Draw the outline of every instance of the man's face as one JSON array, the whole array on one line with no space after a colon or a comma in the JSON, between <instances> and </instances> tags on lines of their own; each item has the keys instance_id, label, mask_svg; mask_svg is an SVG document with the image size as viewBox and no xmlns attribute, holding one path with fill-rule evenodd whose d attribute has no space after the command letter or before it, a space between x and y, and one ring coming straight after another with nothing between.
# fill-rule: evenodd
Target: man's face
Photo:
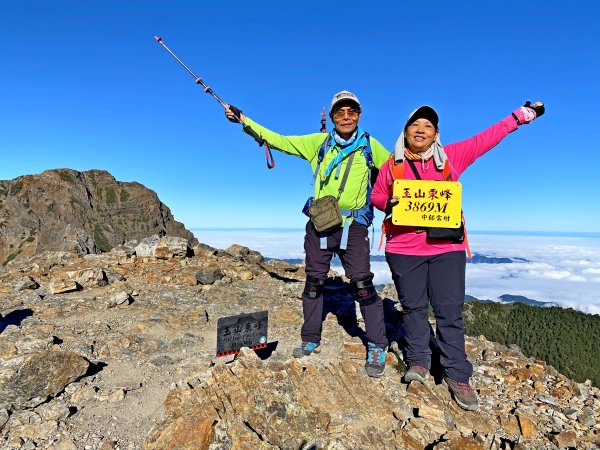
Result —
<instances>
[{"instance_id":1,"label":"man's face","mask_svg":"<svg viewBox=\"0 0 600 450\"><path fill-rule=\"evenodd\" d=\"M336 130L342 137L351 135L351 133L355 130L360 119L361 112L360 114L358 107L355 103L350 101L351 102L340 102L336 107L332 116L332 120Z\"/></svg>"}]
</instances>

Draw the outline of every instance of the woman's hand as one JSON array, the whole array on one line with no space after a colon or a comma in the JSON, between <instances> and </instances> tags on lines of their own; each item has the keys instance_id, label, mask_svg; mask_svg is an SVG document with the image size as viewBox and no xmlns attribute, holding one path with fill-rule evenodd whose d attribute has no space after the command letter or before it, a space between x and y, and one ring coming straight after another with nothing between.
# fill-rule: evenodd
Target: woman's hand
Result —
<instances>
[{"instance_id":1,"label":"woman's hand","mask_svg":"<svg viewBox=\"0 0 600 450\"><path fill-rule=\"evenodd\" d=\"M390 196L387 201L385 210L386 214L391 214L392 212L392 208L398 204L399 202L399 197L397 196Z\"/></svg>"},{"instance_id":2,"label":"woman's hand","mask_svg":"<svg viewBox=\"0 0 600 450\"><path fill-rule=\"evenodd\" d=\"M522 125L531 123L534 120L545 113L545 108L544 104L540 101L536 102L532 105L530 101L527 101L524 106L522 106L513 112L512 114L516 121L518 125Z\"/></svg>"}]
</instances>

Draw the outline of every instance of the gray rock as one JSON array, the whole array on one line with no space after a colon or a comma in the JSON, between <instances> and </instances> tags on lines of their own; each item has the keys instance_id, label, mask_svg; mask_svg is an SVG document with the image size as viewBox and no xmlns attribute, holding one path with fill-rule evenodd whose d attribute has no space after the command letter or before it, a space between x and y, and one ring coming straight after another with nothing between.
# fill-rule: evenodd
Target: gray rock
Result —
<instances>
[{"instance_id":1,"label":"gray rock","mask_svg":"<svg viewBox=\"0 0 600 450\"><path fill-rule=\"evenodd\" d=\"M67 276L83 287L95 287L104 286L108 284L107 278L103 270L98 268L88 268L77 271L67 272Z\"/></svg>"},{"instance_id":2,"label":"gray rock","mask_svg":"<svg viewBox=\"0 0 600 450\"><path fill-rule=\"evenodd\" d=\"M108 302L108 307L112 307L120 305L127 305L129 304L131 299L130 295L126 291L120 290L115 292L109 297Z\"/></svg>"},{"instance_id":3,"label":"gray rock","mask_svg":"<svg viewBox=\"0 0 600 450\"><path fill-rule=\"evenodd\" d=\"M197 281L201 284L206 285L212 284L224 277L224 273L219 267L210 267L202 268L196 273L196 277Z\"/></svg>"},{"instance_id":4,"label":"gray rock","mask_svg":"<svg viewBox=\"0 0 600 450\"><path fill-rule=\"evenodd\" d=\"M49 397L53 397L62 391L66 385L81 378L88 371L89 363L85 359L71 352L38 351L4 361L0 369L0 407L12 410L18 410L26 408L32 408L42 403Z\"/></svg>"},{"instance_id":5,"label":"gray rock","mask_svg":"<svg viewBox=\"0 0 600 450\"><path fill-rule=\"evenodd\" d=\"M34 290L38 288L39 284L34 280L30 277L26 276L17 281L12 288L16 291L30 290Z\"/></svg>"},{"instance_id":6,"label":"gray rock","mask_svg":"<svg viewBox=\"0 0 600 450\"><path fill-rule=\"evenodd\" d=\"M77 291L81 288L74 280L54 280L50 282L48 287L51 294L59 294Z\"/></svg>"},{"instance_id":7,"label":"gray rock","mask_svg":"<svg viewBox=\"0 0 600 450\"><path fill-rule=\"evenodd\" d=\"M217 253L217 249L214 248L208 245L203 243L200 243L192 247L192 251L195 257L206 257L215 255Z\"/></svg>"},{"instance_id":8,"label":"gray rock","mask_svg":"<svg viewBox=\"0 0 600 450\"><path fill-rule=\"evenodd\" d=\"M183 238L174 236L165 236L160 238L154 251L154 256L159 259L169 259L175 257L183 257L187 256L189 249L187 240Z\"/></svg>"},{"instance_id":9,"label":"gray rock","mask_svg":"<svg viewBox=\"0 0 600 450\"><path fill-rule=\"evenodd\" d=\"M594 417L594 413L592 410L588 409L584 409L581 414L580 413L577 417L577 421L583 425L587 426L588 427L593 427L596 423L596 421Z\"/></svg>"},{"instance_id":10,"label":"gray rock","mask_svg":"<svg viewBox=\"0 0 600 450\"><path fill-rule=\"evenodd\" d=\"M70 416L70 410L68 405L62 401L53 401L39 406L36 410L39 414L42 419L48 421L48 420L63 421Z\"/></svg>"},{"instance_id":11,"label":"gray rock","mask_svg":"<svg viewBox=\"0 0 600 450\"><path fill-rule=\"evenodd\" d=\"M153 257L159 240L159 235L154 235L149 237L142 239L140 243L135 247L135 252L138 257Z\"/></svg>"},{"instance_id":12,"label":"gray rock","mask_svg":"<svg viewBox=\"0 0 600 450\"><path fill-rule=\"evenodd\" d=\"M578 409L572 408L570 408L564 411L564 415L569 419L576 419L580 411Z\"/></svg>"},{"instance_id":13,"label":"gray rock","mask_svg":"<svg viewBox=\"0 0 600 450\"><path fill-rule=\"evenodd\" d=\"M557 406L557 401L554 399L550 397L542 396L541 394L537 393L534 398L544 403L549 404L555 406Z\"/></svg>"},{"instance_id":14,"label":"gray rock","mask_svg":"<svg viewBox=\"0 0 600 450\"><path fill-rule=\"evenodd\" d=\"M122 244L121 244L111 249L111 253L116 256L128 258L135 254L135 248L138 244L138 240L132 240Z\"/></svg>"},{"instance_id":15,"label":"gray rock","mask_svg":"<svg viewBox=\"0 0 600 450\"><path fill-rule=\"evenodd\" d=\"M249 253L250 252L249 248L242 246L238 244L234 244L224 250L226 251L224 252L231 256L238 259L244 259Z\"/></svg>"},{"instance_id":16,"label":"gray rock","mask_svg":"<svg viewBox=\"0 0 600 450\"><path fill-rule=\"evenodd\" d=\"M98 253L97 252L96 244L90 234L83 229L77 228L69 223L66 227L63 238L63 249L81 255Z\"/></svg>"},{"instance_id":17,"label":"gray rock","mask_svg":"<svg viewBox=\"0 0 600 450\"><path fill-rule=\"evenodd\" d=\"M252 250L251 249L246 257L245 256L245 261L252 263L258 264L263 262L264 261L264 257L263 256L260 252Z\"/></svg>"},{"instance_id":18,"label":"gray rock","mask_svg":"<svg viewBox=\"0 0 600 450\"><path fill-rule=\"evenodd\" d=\"M8 412L6 409L2 408L0 408L0 430L6 424L9 418Z\"/></svg>"},{"instance_id":19,"label":"gray rock","mask_svg":"<svg viewBox=\"0 0 600 450\"><path fill-rule=\"evenodd\" d=\"M104 272L106 276L108 283L108 284L112 284L118 281L125 281L126 279L124 276L114 270L110 269L103 269Z\"/></svg>"},{"instance_id":20,"label":"gray rock","mask_svg":"<svg viewBox=\"0 0 600 450\"><path fill-rule=\"evenodd\" d=\"M31 411L26 410L24 411L18 411L14 413L11 417L11 422L24 425L31 424L39 424L43 421L39 414Z\"/></svg>"}]
</instances>

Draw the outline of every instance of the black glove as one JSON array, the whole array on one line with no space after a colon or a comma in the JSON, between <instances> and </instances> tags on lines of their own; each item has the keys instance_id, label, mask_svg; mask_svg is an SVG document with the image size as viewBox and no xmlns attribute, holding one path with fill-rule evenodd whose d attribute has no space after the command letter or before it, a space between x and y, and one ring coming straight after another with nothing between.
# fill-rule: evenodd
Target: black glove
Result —
<instances>
[{"instance_id":1,"label":"black glove","mask_svg":"<svg viewBox=\"0 0 600 450\"><path fill-rule=\"evenodd\" d=\"M242 113L242 111L235 106L233 105L229 105L229 108L236 117L232 118L228 118L228 120L234 123L240 123L240 121L239 119Z\"/></svg>"},{"instance_id":2,"label":"black glove","mask_svg":"<svg viewBox=\"0 0 600 450\"><path fill-rule=\"evenodd\" d=\"M532 106L530 101L527 101L524 106L532 109L536 112L536 116L539 117L545 113L545 107L543 103L541 102L536 102Z\"/></svg>"},{"instance_id":3,"label":"black glove","mask_svg":"<svg viewBox=\"0 0 600 450\"><path fill-rule=\"evenodd\" d=\"M391 214L392 212L392 208L398 204L400 202L392 196L390 196L387 201L385 211L386 214Z\"/></svg>"}]
</instances>

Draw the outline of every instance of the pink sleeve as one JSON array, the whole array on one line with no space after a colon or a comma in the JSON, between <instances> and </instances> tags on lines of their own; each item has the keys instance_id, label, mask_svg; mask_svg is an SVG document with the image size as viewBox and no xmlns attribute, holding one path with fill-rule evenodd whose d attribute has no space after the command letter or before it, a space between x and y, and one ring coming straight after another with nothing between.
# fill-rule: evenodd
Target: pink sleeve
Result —
<instances>
[{"instance_id":1,"label":"pink sleeve","mask_svg":"<svg viewBox=\"0 0 600 450\"><path fill-rule=\"evenodd\" d=\"M389 167L386 162L380 169L375 183L371 192L371 201L374 206L381 211L385 211L388 199L391 195L391 187L392 181L389 172Z\"/></svg>"},{"instance_id":2,"label":"pink sleeve","mask_svg":"<svg viewBox=\"0 0 600 450\"><path fill-rule=\"evenodd\" d=\"M461 142L450 144L444 147L452 165L456 176L460 176L468 166L481 156L494 147L511 132L516 130L518 127L515 120L511 115L474 136Z\"/></svg>"}]
</instances>

